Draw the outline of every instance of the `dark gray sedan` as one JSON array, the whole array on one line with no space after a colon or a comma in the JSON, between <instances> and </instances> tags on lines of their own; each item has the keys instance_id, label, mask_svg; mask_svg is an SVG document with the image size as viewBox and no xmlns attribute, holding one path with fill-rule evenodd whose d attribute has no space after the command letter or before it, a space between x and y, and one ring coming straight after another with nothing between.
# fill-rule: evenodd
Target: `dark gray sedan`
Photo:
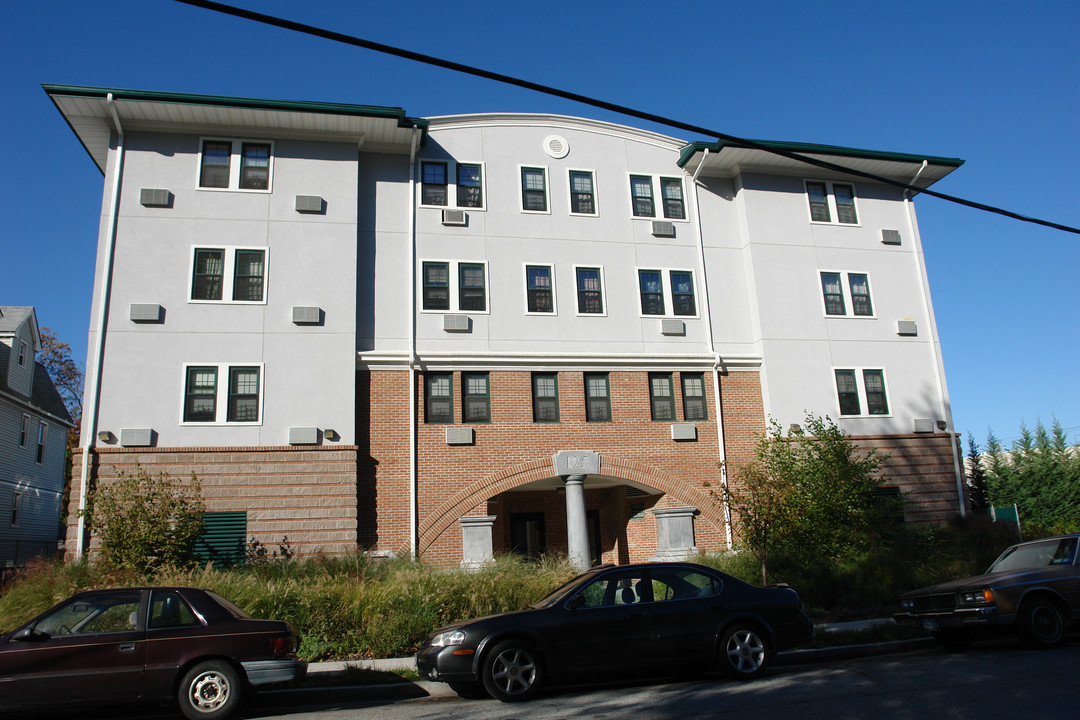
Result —
<instances>
[{"instance_id":1,"label":"dark gray sedan","mask_svg":"<svg viewBox=\"0 0 1080 720\"><path fill-rule=\"evenodd\" d=\"M942 644L951 648L965 647L977 634L1001 630L1015 630L1024 641L1034 647L1055 647L1063 641L1067 627L1080 621L1080 577L1077 556L1078 534L1022 542L1005 550L984 574L952 581L906 593L899 598L901 612L893 616L898 624L928 630Z\"/></svg>"},{"instance_id":2,"label":"dark gray sedan","mask_svg":"<svg viewBox=\"0 0 1080 720\"><path fill-rule=\"evenodd\" d=\"M446 682L463 696L485 693L505 702L529 699L546 682L605 673L664 671L682 667L697 671L718 665L734 677L746 680L762 675L775 652L809 638L813 630L795 591L785 586L757 587L707 567L687 562L594 567L527 609L476 619L442 628L424 642L417 655L418 670L425 679Z\"/></svg>"}]
</instances>

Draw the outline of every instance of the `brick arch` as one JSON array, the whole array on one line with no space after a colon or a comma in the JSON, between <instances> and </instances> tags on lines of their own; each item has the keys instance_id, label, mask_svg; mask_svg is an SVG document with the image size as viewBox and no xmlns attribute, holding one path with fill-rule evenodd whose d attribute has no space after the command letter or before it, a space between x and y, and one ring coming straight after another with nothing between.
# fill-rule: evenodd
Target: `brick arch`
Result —
<instances>
[{"instance_id":1,"label":"brick arch","mask_svg":"<svg viewBox=\"0 0 1080 720\"><path fill-rule=\"evenodd\" d=\"M532 482L550 478L554 475L551 457L528 461L496 471L463 488L444 501L420 523L419 552L423 552L462 517L479 504L494 496ZM701 517L722 528L725 521L722 509L717 508L712 498L704 488L698 489L678 480L669 473L646 464L616 456L602 454L602 475L615 479L632 481L660 491L678 501L699 508Z\"/></svg>"}]
</instances>

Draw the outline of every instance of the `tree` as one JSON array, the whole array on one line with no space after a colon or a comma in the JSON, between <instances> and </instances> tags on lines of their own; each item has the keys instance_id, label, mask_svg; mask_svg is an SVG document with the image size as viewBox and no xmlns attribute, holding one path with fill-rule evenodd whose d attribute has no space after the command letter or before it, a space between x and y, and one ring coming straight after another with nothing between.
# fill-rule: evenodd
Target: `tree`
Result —
<instances>
[{"instance_id":1,"label":"tree","mask_svg":"<svg viewBox=\"0 0 1080 720\"><path fill-rule=\"evenodd\" d=\"M67 448L65 464L61 505L61 524L66 525L66 512L71 485L73 452L79 445L80 436L84 379L82 368L72 359L70 345L60 341L48 327L41 327L39 331L42 348L36 359L48 373L74 423L74 427L67 434Z\"/></svg>"},{"instance_id":2,"label":"tree","mask_svg":"<svg viewBox=\"0 0 1080 720\"><path fill-rule=\"evenodd\" d=\"M884 481L879 471L887 458L872 450L864 450L855 445L829 418L818 418L808 413L801 428L790 430L786 436L778 421L771 421L768 431L759 437L753 463L734 467L733 482L712 495L726 502L740 541L761 562L763 583L768 581L768 561L777 553L806 553L833 558L866 543L889 511L877 493Z\"/></svg>"},{"instance_id":3,"label":"tree","mask_svg":"<svg viewBox=\"0 0 1080 720\"><path fill-rule=\"evenodd\" d=\"M192 561L194 545L202 531L205 507L197 477L193 472L188 484L163 472L153 476L137 464L133 474L118 469L116 479L96 487L88 494L88 505L84 514L88 525L100 538L100 550L106 558L119 567L143 572L157 565L182 565Z\"/></svg>"},{"instance_id":4,"label":"tree","mask_svg":"<svg viewBox=\"0 0 1080 720\"><path fill-rule=\"evenodd\" d=\"M1005 450L991 431L988 436L987 445L988 467L985 468L990 499L995 506L1009 506L1016 504L1026 536L1072 532L1080 529L1080 446L1070 446L1060 422L1056 418L1049 430L1039 420L1034 432L1021 423L1021 434L1009 450Z\"/></svg>"},{"instance_id":5,"label":"tree","mask_svg":"<svg viewBox=\"0 0 1080 720\"><path fill-rule=\"evenodd\" d=\"M990 503L986 479L986 474L983 469L979 448L972 435L968 433L968 446L967 481L972 509L977 514L989 513Z\"/></svg>"}]
</instances>

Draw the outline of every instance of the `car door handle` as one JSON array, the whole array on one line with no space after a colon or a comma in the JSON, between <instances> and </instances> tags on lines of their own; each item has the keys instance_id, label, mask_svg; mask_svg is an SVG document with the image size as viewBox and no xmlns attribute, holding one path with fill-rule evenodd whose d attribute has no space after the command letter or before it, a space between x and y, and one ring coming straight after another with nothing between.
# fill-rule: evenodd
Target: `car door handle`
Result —
<instances>
[{"instance_id":1,"label":"car door handle","mask_svg":"<svg viewBox=\"0 0 1080 720\"><path fill-rule=\"evenodd\" d=\"M130 643L128 644L121 644L119 647L119 651L123 653L124 652L134 652L135 648L135 643Z\"/></svg>"}]
</instances>

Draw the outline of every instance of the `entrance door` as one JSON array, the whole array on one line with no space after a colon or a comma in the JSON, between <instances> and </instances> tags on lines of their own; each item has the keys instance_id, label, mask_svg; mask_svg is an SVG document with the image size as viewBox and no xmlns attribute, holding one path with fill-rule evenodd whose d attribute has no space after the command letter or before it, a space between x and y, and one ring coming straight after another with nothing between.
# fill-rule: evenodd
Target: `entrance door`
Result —
<instances>
[{"instance_id":1,"label":"entrance door","mask_svg":"<svg viewBox=\"0 0 1080 720\"><path fill-rule=\"evenodd\" d=\"M544 513L512 513L510 517L511 541L511 551L530 559L538 560L546 548L544 521Z\"/></svg>"}]
</instances>

